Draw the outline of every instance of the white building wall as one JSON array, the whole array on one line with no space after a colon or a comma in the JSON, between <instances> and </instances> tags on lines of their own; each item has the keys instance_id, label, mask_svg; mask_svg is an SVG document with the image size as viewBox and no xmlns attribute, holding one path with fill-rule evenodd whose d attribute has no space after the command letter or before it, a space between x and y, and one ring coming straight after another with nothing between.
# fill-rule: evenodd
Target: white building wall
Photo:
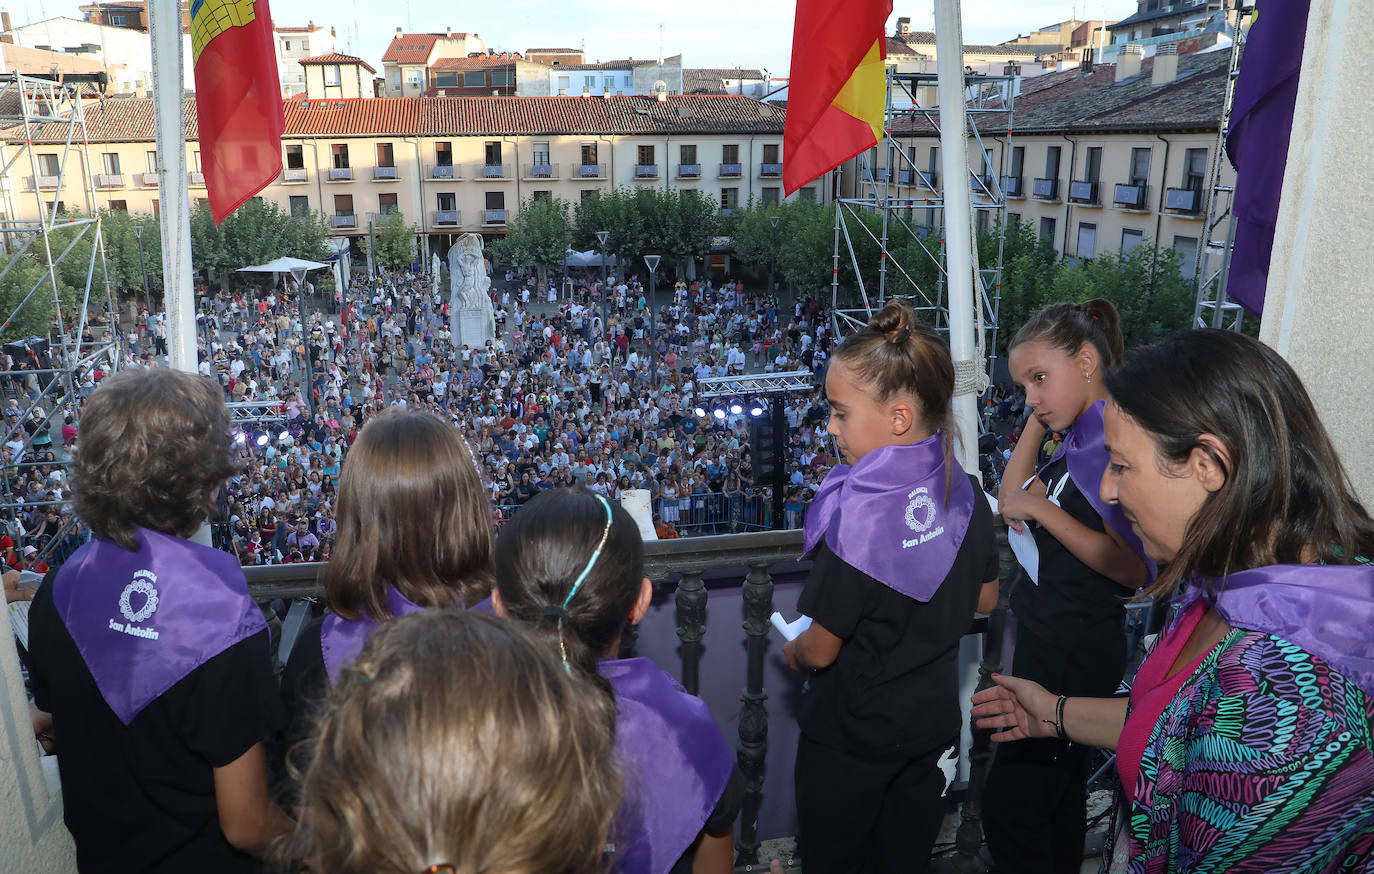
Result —
<instances>
[{"instance_id":1,"label":"white building wall","mask_svg":"<svg viewBox=\"0 0 1374 874\"><path fill-rule=\"evenodd\" d=\"M74 54L97 61L111 69L119 92L150 89L152 81L151 43L147 35L130 29L104 26L65 17L59 17L14 28L10 31L16 45ZM186 90L194 90L193 59L190 34L183 34L183 73ZM91 52L77 50L87 45L96 47Z\"/></svg>"}]
</instances>

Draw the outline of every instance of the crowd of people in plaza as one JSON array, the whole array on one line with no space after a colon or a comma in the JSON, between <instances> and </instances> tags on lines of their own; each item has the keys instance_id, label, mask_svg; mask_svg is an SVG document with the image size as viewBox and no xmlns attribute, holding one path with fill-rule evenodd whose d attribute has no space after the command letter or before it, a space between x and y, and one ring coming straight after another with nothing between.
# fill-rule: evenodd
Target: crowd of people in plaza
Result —
<instances>
[{"instance_id":1,"label":"crowd of people in plaza","mask_svg":"<svg viewBox=\"0 0 1374 874\"><path fill-rule=\"evenodd\" d=\"M801 297L783 309L777 297L747 292L741 283L678 282L662 305L654 309L637 279L566 282L551 295L534 276L512 272L491 292L496 337L475 347L454 342L447 314L448 294L430 277L400 270L359 284L337 303L318 305L307 285L305 323L295 287L205 294L201 323L210 343L200 371L218 377L229 401L266 403L269 418L244 424L239 448L246 470L229 488L222 511L222 544L251 564L327 559L337 532L334 517L338 475L357 433L375 414L394 406L432 411L457 427L477 459L498 523L537 494L556 487L583 485L616 501L629 489L647 489L664 535L761 530L772 526L772 482L757 475L748 411L699 414L694 389L701 378L765 371L820 370L831 345L826 312L814 298ZM823 430L823 405L820 390L782 399L788 424L784 524L793 528L832 459ZM130 366L156 366L157 352L146 343L129 354Z\"/></svg>"}]
</instances>

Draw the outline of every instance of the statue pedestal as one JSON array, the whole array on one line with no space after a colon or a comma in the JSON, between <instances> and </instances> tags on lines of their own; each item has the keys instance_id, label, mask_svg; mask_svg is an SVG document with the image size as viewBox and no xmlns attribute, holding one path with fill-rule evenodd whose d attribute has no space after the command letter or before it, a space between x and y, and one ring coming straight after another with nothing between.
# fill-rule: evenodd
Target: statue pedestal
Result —
<instances>
[{"instance_id":1,"label":"statue pedestal","mask_svg":"<svg viewBox=\"0 0 1374 874\"><path fill-rule=\"evenodd\" d=\"M456 348L466 345L473 350L484 346L487 340L494 339L493 317L490 308L466 308L458 310L453 319L453 342Z\"/></svg>"}]
</instances>

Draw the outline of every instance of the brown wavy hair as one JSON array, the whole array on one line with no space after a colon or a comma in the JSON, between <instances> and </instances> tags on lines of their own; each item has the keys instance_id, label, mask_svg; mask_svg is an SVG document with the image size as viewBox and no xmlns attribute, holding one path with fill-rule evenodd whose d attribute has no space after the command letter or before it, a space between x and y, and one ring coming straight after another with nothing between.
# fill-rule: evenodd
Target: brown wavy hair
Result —
<instances>
[{"instance_id":1,"label":"brown wavy hair","mask_svg":"<svg viewBox=\"0 0 1374 874\"><path fill-rule=\"evenodd\" d=\"M295 835L276 848L282 858L315 857L329 874L418 874L434 866L449 866L459 874L588 874L598 870L622 787L614 750L613 706L518 625L476 611L426 610L385 623L329 693L315 730L315 756L302 781L302 813Z\"/></svg>"},{"instance_id":2,"label":"brown wavy hair","mask_svg":"<svg viewBox=\"0 0 1374 874\"><path fill-rule=\"evenodd\" d=\"M1119 312L1108 299L1096 298L1076 304L1062 302L1049 305L1023 324L1011 341L1009 348L1033 341L1041 341L1071 357L1075 356L1084 345L1091 345L1097 351L1103 372L1109 372L1122 362L1124 350L1124 341L1121 329Z\"/></svg>"},{"instance_id":3,"label":"brown wavy hair","mask_svg":"<svg viewBox=\"0 0 1374 874\"><path fill-rule=\"evenodd\" d=\"M1317 559L1330 564L1351 564L1357 559L1374 557L1374 524L1355 493L1337 453L1298 375L1282 357L1261 342L1234 332L1209 329L1185 332L1134 352L1122 367L1108 374L1106 382L1114 405L1152 437L1163 470L1183 463L1201 443L1201 434L1214 434L1228 450L1229 464L1219 455L1213 455L1226 472L1221 489L1208 495L1186 528L1182 545L1145 595L1166 596L1177 583L1196 575L1220 580L1230 573L1273 564L1301 564Z\"/></svg>"},{"instance_id":4,"label":"brown wavy hair","mask_svg":"<svg viewBox=\"0 0 1374 874\"><path fill-rule=\"evenodd\" d=\"M486 597L492 589L492 515L476 467L457 429L428 413L393 408L369 420L350 449L340 476L336 513L337 531L334 549L321 577L329 607L343 619L358 620L364 612L378 622L392 618L385 593L389 583L405 597L421 607L471 606Z\"/></svg>"},{"instance_id":5,"label":"brown wavy hair","mask_svg":"<svg viewBox=\"0 0 1374 874\"><path fill-rule=\"evenodd\" d=\"M949 347L930 326L916 319L910 305L898 298L888 301L880 312L872 317L865 328L844 339L831 356L831 362L843 361L868 389L874 400L880 404L903 392L919 402L923 428L932 432L940 431L946 466L946 497L958 464L952 459L955 427L950 406L956 377Z\"/></svg>"},{"instance_id":6,"label":"brown wavy hair","mask_svg":"<svg viewBox=\"0 0 1374 874\"><path fill-rule=\"evenodd\" d=\"M135 527L143 527L175 536L188 537L213 513L217 488L239 469L233 458L230 418L220 387L210 378L169 369L127 369L105 380L82 407L80 439L72 476L76 513L95 535L130 550L136 549Z\"/></svg>"}]
</instances>

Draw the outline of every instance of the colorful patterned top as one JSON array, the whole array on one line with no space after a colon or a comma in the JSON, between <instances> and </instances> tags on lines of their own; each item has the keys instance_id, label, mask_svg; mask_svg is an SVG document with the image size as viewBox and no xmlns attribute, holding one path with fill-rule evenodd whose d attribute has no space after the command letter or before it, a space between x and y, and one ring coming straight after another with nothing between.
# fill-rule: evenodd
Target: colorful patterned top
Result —
<instances>
[{"instance_id":1,"label":"colorful patterned top","mask_svg":"<svg viewBox=\"0 0 1374 874\"><path fill-rule=\"evenodd\" d=\"M1236 628L1204 658L1157 720L1143 752L1132 801L1118 812L1115 841L1108 846L1103 870L1136 874L1175 872L1374 872L1374 755L1371 751L1374 698L1324 660L1280 637Z\"/></svg>"}]
</instances>

